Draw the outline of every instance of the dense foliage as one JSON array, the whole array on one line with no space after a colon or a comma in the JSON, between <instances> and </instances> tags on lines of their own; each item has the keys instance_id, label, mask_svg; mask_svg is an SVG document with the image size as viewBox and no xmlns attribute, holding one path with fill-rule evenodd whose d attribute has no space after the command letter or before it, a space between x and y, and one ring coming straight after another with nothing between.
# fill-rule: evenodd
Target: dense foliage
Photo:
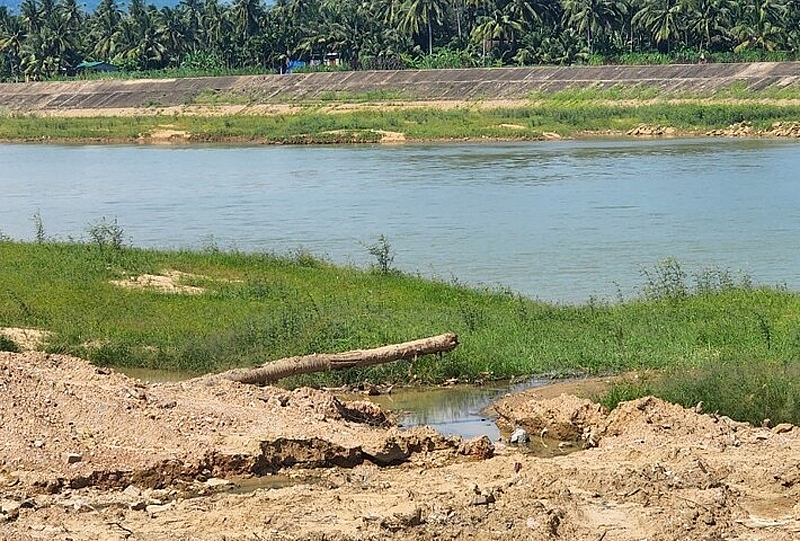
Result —
<instances>
[{"instance_id":1,"label":"dense foliage","mask_svg":"<svg viewBox=\"0 0 800 541\"><path fill-rule=\"evenodd\" d=\"M261 0L181 0L177 5L158 8L141 0L130 0L125 9L115 0L104 0L89 14L74 0L23 0L16 13L0 6L0 80L36 80L74 74L75 65L84 60L111 62L128 71L168 69L210 74L237 71L282 71L294 60L316 65L335 55L342 67L353 69L378 69L618 62L684 62L794 58L800 44L800 0L520 0L278 0L268 5Z\"/></svg>"}]
</instances>

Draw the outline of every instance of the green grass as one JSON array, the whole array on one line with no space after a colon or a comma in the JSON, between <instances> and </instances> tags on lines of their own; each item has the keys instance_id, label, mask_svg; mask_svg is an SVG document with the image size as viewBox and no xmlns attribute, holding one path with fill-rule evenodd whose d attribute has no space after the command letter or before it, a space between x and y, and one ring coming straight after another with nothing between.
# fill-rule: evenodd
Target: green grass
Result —
<instances>
[{"instance_id":1,"label":"green grass","mask_svg":"<svg viewBox=\"0 0 800 541\"><path fill-rule=\"evenodd\" d=\"M403 132L407 139L431 141L501 139L536 140L545 132L554 132L566 136L594 132L624 132L640 124L672 126L681 130L699 132L725 128L732 124L748 121L757 129L767 128L775 122L800 122L800 106L796 105L753 101L668 103L664 102L633 104L624 96L635 92L642 101L650 95L647 88L623 90L574 91L557 94L546 100L536 100L535 105L489 109L469 107L446 110L431 108L388 108L381 110L358 110L334 113L322 113L319 106L306 106L296 113L264 116L248 115L213 116L152 115L124 118L105 117L93 118L55 118L15 115L5 115L0 123L0 140L25 141L132 141L168 123L171 129L187 131L194 142L241 141L264 143L355 143L380 141L378 130ZM601 97L611 95L621 103L597 102ZM730 88L732 94L742 91Z\"/></svg>"},{"instance_id":2,"label":"green grass","mask_svg":"<svg viewBox=\"0 0 800 541\"><path fill-rule=\"evenodd\" d=\"M800 357L800 295L778 288L754 288L748 280L733 281L725 272L701 272L691 287L687 278L666 263L647 275L641 298L615 304L591 302L576 307L545 304L502 290L479 290L392 272L335 266L304 253L284 256L215 251L200 252L143 250L107 243L22 243L4 239L0 244L0 326L32 327L53 331L48 350L84 356L99 364L178 370L197 373L258 364L285 356L371 347L452 331L459 335L461 346L441 359L425 358L412 364L396 363L364 370L306 377L293 381L334 384L364 380L437 382L454 377L464 380L537 374L609 373L636 370L668 370L688 374L687 383L702 381L697 374L727 358L741 371L707 376L710 388L721 374L738 382L740 374L763 375L762 367L779 367L795 381ZM180 295L125 289L111 284L110 280L143 273L159 273L168 268L198 275L187 282L208 289L203 295Z\"/></svg>"},{"instance_id":3,"label":"green grass","mask_svg":"<svg viewBox=\"0 0 800 541\"><path fill-rule=\"evenodd\" d=\"M773 425L782 422L800 424L800 363L796 356L780 361L771 358L755 357L745 352L727 352L688 362L678 363L657 374L644 374L638 381L616 384L600 401L609 408L615 407L619 402L647 395L654 395L690 408L700 403L703 412L717 412L735 419L758 425L768 418Z\"/></svg>"}]
</instances>

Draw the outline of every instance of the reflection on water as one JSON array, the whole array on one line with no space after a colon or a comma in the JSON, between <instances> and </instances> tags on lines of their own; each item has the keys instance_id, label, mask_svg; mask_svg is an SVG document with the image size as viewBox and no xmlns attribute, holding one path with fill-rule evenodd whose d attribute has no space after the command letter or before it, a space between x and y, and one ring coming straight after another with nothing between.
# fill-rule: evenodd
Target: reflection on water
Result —
<instances>
[{"instance_id":1,"label":"reflection on water","mask_svg":"<svg viewBox=\"0 0 800 541\"><path fill-rule=\"evenodd\" d=\"M497 441L501 435L492 418L483 412L490 404L507 393L516 392L545 385L549 380L532 379L521 383L496 383L485 386L461 386L438 388L402 389L389 395L371 396L368 399L395 413L401 425L407 427L427 425L446 435L459 435L467 439L485 435L493 441Z\"/></svg>"}]
</instances>

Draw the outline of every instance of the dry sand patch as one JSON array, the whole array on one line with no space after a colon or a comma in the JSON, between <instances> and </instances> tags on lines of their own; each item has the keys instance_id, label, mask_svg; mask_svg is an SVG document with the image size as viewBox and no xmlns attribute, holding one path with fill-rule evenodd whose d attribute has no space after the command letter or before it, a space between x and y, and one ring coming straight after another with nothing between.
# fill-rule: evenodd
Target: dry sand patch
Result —
<instances>
[{"instance_id":1,"label":"dry sand patch","mask_svg":"<svg viewBox=\"0 0 800 541\"><path fill-rule=\"evenodd\" d=\"M34 351L40 349L51 335L50 331L28 328L22 328L6 327L0 329L0 334L14 342L21 351Z\"/></svg>"},{"instance_id":2,"label":"dry sand patch","mask_svg":"<svg viewBox=\"0 0 800 541\"><path fill-rule=\"evenodd\" d=\"M171 294L201 294L207 291L205 288L181 284L181 280L188 279L204 278L196 275L173 270L168 270L161 274L144 274L118 280L113 280L109 283L128 289L148 290Z\"/></svg>"}]
</instances>

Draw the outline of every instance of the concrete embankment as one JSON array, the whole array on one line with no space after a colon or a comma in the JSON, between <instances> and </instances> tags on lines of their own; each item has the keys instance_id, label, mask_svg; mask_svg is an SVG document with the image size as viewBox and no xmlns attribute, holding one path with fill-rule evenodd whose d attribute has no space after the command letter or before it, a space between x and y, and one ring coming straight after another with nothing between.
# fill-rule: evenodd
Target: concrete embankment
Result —
<instances>
[{"instance_id":1,"label":"concrete embankment","mask_svg":"<svg viewBox=\"0 0 800 541\"><path fill-rule=\"evenodd\" d=\"M413 100L486 100L527 98L533 91L553 92L570 88L629 86L641 85L669 92L710 92L736 84L755 91L771 87L800 86L800 62L766 63L647 66L600 66L460 69L450 70L348 72L142 80L105 80L0 84L0 111L16 113L81 109L168 107L193 104L201 94L228 93L240 94L261 103L319 99L331 94L354 95L378 92L392 93Z\"/></svg>"}]
</instances>

